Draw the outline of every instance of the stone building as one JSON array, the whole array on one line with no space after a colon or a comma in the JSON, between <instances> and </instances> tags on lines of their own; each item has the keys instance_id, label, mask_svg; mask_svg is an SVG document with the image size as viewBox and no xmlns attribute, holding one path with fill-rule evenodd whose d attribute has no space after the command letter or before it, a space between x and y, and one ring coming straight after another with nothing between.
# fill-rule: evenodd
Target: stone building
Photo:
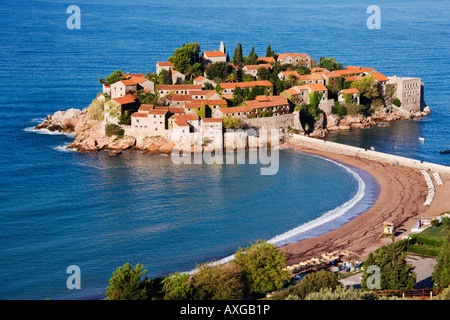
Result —
<instances>
[{"instance_id":1,"label":"stone building","mask_svg":"<svg viewBox=\"0 0 450 320\"><path fill-rule=\"evenodd\" d=\"M157 62L156 65L156 74L159 75L162 70L170 71L173 67L173 63L167 61L165 62Z\"/></svg>"},{"instance_id":2,"label":"stone building","mask_svg":"<svg viewBox=\"0 0 450 320\"><path fill-rule=\"evenodd\" d=\"M311 58L308 54L300 53L284 53L282 54L278 54L277 57L277 62L280 62L280 64L286 64L303 65L309 68L311 68Z\"/></svg>"},{"instance_id":3,"label":"stone building","mask_svg":"<svg viewBox=\"0 0 450 320\"><path fill-rule=\"evenodd\" d=\"M421 112L425 105L423 95L424 84L422 83L420 78L404 77L400 77L394 76L389 78L388 84L395 85L396 89L395 92L394 97L398 98L401 102L401 108L407 111L412 112Z\"/></svg>"}]
</instances>

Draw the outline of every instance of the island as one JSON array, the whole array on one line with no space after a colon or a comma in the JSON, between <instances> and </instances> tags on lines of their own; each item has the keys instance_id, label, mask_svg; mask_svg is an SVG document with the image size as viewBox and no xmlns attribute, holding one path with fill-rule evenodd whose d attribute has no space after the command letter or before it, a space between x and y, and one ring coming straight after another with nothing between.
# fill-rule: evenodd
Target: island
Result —
<instances>
[{"instance_id":1,"label":"island","mask_svg":"<svg viewBox=\"0 0 450 320\"><path fill-rule=\"evenodd\" d=\"M274 53L269 44L265 57L259 57L253 48L247 56L243 56L242 45L238 44L231 58L222 41L218 50L201 52L199 43L190 43L176 49L168 61L157 62L155 72L133 73L117 70L104 78L99 78L102 90L87 108L82 109L70 109L50 115L34 129L66 132L75 132L75 140L67 147L82 152L106 150L114 154L126 149L137 150L150 154L169 153L180 143L173 138L174 130L186 137L202 132L202 149L218 152L261 147L261 143L254 145L247 132L251 129L258 133L260 129L279 130L281 135L294 134L323 139L331 131L389 125L388 122L427 116L431 111L424 101L424 85L420 78L386 76L374 68L362 66L344 66L331 57L316 59L305 53ZM244 133L244 142L239 144L228 143L237 129Z\"/></svg>"}]
</instances>

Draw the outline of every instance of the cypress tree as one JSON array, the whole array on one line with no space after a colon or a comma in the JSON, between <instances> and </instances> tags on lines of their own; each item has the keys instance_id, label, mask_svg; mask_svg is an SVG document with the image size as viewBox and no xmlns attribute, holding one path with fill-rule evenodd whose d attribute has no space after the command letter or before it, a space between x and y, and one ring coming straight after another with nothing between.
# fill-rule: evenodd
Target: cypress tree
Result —
<instances>
[{"instance_id":1,"label":"cypress tree","mask_svg":"<svg viewBox=\"0 0 450 320\"><path fill-rule=\"evenodd\" d=\"M274 57L275 54L274 51L271 50L271 46L269 44L267 48L266 55L264 56L269 57Z\"/></svg>"},{"instance_id":2,"label":"cypress tree","mask_svg":"<svg viewBox=\"0 0 450 320\"><path fill-rule=\"evenodd\" d=\"M239 42L234 52L232 61L235 65L239 65L243 63L243 59L242 46Z\"/></svg>"}]
</instances>

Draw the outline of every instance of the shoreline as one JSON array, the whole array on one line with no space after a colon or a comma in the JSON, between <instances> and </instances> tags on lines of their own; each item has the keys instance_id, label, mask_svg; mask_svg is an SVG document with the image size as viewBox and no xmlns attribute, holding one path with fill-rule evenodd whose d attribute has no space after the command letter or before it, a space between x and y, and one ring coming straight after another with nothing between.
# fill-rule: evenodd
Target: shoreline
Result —
<instances>
[{"instance_id":1,"label":"shoreline","mask_svg":"<svg viewBox=\"0 0 450 320\"><path fill-rule=\"evenodd\" d=\"M419 168L416 169L400 165L394 166L378 161L319 150L287 142L286 147L335 161L346 166L355 167L367 172L375 178L380 186L379 196L374 205L368 210L353 218L342 226L319 236L302 240L298 242L286 244L278 248L287 256L286 263L287 267L312 258L320 258L322 254L335 251L342 251L349 250L364 258L372 251L386 244L388 240L383 238L377 239L383 230L382 222L387 221L394 223L396 241L408 234L418 218L434 218L446 211L450 210L450 200L445 198L450 192L450 174L441 174L444 185L436 187L436 194L435 198L430 206L425 206L424 202L428 192L428 188Z\"/></svg>"}]
</instances>

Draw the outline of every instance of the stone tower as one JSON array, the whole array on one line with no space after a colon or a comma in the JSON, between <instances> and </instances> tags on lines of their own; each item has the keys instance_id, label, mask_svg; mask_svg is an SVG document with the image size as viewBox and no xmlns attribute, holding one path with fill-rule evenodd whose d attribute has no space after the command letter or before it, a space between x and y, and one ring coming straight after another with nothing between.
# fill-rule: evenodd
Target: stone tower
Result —
<instances>
[{"instance_id":1,"label":"stone tower","mask_svg":"<svg viewBox=\"0 0 450 320\"><path fill-rule=\"evenodd\" d=\"M221 41L220 47L220 51L224 53L225 53L225 47L223 41Z\"/></svg>"}]
</instances>

